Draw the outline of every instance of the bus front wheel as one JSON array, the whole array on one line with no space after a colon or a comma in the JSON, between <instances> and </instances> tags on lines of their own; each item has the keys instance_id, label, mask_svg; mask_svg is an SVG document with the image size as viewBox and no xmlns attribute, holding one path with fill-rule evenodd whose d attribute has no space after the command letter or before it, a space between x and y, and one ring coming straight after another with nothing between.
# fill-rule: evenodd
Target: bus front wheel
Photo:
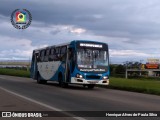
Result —
<instances>
[{"instance_id":1,"label":"bus front wheel","mask_svg":"<svg viewBox=\"0 0 160 120\"><path fill-rule=\"evenodd\" d=\"M63 83L63 78L61 74L58 76L58 78L59 86L64 88L68 87L68 84L64 82Z\"/></svg>"},{"instance_id":2,"label":"bus front wheel","mask_svg":"<svg viewBox=\"0 0 160 120\"><path fill-rule=\"evenodd\" d=\"M89 89L93 89L95 85L94 84L91 84L87 85Z\"/></svg>"}]
</instances>

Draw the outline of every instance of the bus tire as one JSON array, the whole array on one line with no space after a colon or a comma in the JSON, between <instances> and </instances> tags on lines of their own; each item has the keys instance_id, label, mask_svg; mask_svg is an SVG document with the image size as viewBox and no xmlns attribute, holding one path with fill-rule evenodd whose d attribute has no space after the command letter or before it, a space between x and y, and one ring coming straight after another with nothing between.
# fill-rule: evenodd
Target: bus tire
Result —
<instances>
[{"instance_id":1,"label":"bus tire","mask_svg":"<svg viewBox=\"0 0 160 120\"><path fill-rule=\"evenodd\" d=\"M39 84L43 83L42 82L41 78L38 72L37 75L37 83Z\"/></svg>"},{"instance_id":2,"label":"bus tire","mask_svg":"<svg viewBox=\"0 0 160 120\"><path fill-rule=\"evenodd\" d=\"M48 82L45 80L41 80L41 78L38 72L37 77L37 83L40 84L46 84Z\"/></svg>"},{"instance_id":3,"label":"bus tire","mask_svg":"<svg viewBox=\"0 0 160 120\"><path fill-rule=\"evenodd\" d=\"M84 89L87 85L83 84Z\"/></svg>"},{"instance_id":4,"label":"bus tire","mask_svg":"<svg viewBox=\"0 0 160 120\"><path fill-rule=\"evenodd\" d=\"M93 89L95 85L94 84L90 84L86 86L88 86L88 89Z\"/></svg>"},{"instance_id":5,"label":"bus tire","mask_svg":"<svg viewBox=\"0 0 160 120\"><path fill-rule=\"evenodd\" d=\"M68 87L68 84L63 82L63 79L62 74L59 74L58 78L59 86L64 88Z\"/></svg>"},{"instance_id":6,"label":"bus tire","mask_svg":"<svg viewBox=\"0 0 160 120\"><path fill-rule=\"evenodd\" d=\"M43 84L46 84L47 82L47 80L41 80L42 85Z\"/></svg>"},{"instance_id":7,"label":"bus tire","mask_svg":"<svg viewBox=\"0 0 160 120\"><path fill-rule=\"evenodd\" d=\"M67 80L68 83L70 80L70 70L68 68Z\"/></svg>"}]
</instances>

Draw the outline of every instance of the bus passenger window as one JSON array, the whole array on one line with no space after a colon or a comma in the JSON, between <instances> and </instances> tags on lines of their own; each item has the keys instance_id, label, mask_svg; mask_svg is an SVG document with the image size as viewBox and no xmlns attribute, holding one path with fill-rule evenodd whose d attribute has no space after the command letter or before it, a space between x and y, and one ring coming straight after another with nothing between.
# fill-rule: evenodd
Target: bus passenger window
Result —
<instances>
[{"instance_id":1,"label":"bus passenger window","mask_svg":"<svg viewBox=\"0 0 160 120\"><path fill-rule=\"evenodd\" d=\"M48 60L49 58L49 61L53 61L54 59L54 49L53 47L50 51L49 56Z\"/></svg>"},{"instance_id":2,"label":"bus passenger window","mask_svg":"<svg viewBox=\"0 0 160 120\"><path fill-rule=\"evenodd\" d=\"M44 58L45 50L42 50L41 53L40 57L40 61L43 62L44 60Z\"/></svg>"},{"instance_id":3,"label":"bus passenger window","mask_svg":"<svg viewBox=\"0 0 160 120\"><path fill-rule=\"evenodd\" d=\"M67 54L66 46L65 46L61 48L61 54L60 59L61 61L65 61L66 59L66 52Z\"/></svg>"}]
</instances>

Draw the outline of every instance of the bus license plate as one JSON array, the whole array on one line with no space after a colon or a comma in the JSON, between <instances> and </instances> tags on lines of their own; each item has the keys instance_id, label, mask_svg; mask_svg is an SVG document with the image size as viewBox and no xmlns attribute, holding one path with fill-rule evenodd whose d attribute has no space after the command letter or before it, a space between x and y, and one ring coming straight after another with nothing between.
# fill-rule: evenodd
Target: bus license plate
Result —
<instances>
[{"instance_id":1,"label":"bus license plate","mask_svg":"<svg viewBox=\"0 0 160 120\"><path fill-rule=\"evenodd\" d=\"M98 81L87 81L91 84L95 84L99 82Z\"/></svg>"}]
</instances>

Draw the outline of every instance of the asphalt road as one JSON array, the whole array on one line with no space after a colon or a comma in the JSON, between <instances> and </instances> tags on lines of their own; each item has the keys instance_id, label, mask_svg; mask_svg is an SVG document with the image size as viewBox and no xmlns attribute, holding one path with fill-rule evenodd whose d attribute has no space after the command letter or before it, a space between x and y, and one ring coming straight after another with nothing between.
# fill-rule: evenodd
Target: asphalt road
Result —
<instances>
[{"instance_id":1,"label":"asphalt road","mask_svg":"<svg viewBox=\"0 0 160 120\"><path fill-rule=\"evenodd\" d=\"M29 78L24 78L9 76L0 75L0 91L6 91L4 90L11 91L10 95L11 94L12 94L17 97L21 97L23 99L28 100L33 103L31 104L36 104L33 110L37 107L38 110L41 111L47 110L50 111L100 111L160 111L160 96L138 93L116 90L108 89L96 87L95 89L91 90L81 87L83 86L78 86L72 85L68 88L60 88L57 83L49 82L45 85L41 84L38 84L33 80ZM85 119L93 119L94 118L83 117ZM20 109L22 110L26 110L27 105L26 107ZM128 120L128 118L123 118L123 120ZM107 119L116 119L112 117ZM38 109L38 105L42 107ZM160 118L153 118L158 120ZM8 106L8 110L12 110L9 108ZM135 119L139 119L141 118L137 118ZM32 108L29 109L32 110Z\"/></svg>"}]
</instances>

